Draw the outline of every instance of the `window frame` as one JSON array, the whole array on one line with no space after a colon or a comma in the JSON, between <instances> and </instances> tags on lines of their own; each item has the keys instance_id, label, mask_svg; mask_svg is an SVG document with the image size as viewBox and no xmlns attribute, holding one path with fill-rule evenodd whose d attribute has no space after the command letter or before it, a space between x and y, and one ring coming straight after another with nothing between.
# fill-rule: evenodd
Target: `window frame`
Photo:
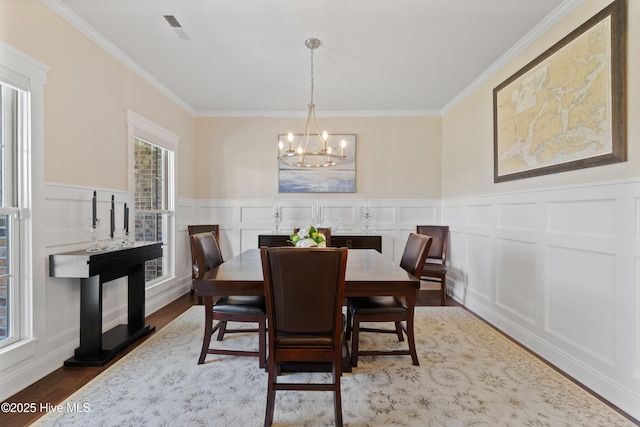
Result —
<instances>
[{"instance_id":1,"label":"window frame","mask_svg":"<svg viewBox=\"0 0 640 427\"><path fill-rule=\"evenodd\" d=\"M129 158L129 192L131 196L131 218L135 218L137 213L161 214L166 215L166 232L163 244L163 268L166 268L166 273L162 276L145 284L148 292L153 288L164 289L166 285L175 282L175 229L176 173L176 154L179 143L179 137L147 119L132 111L127 111ZM139 139L168 151L167 180L167 192L166 209L137 210L133 201L135 194L135 139Z\"/></svg>"},{"instance_id":2,"label":"window frame","mask_svg":"<svg viewBox=\"0 0 640 427\"><path fill-rule=\"evenodd\" d=\"M21 90L13 87L0 79L1 102L2 138L0 142L2 154L0 174L2 174L2 196L0 202L0 214L7 217L6 228L7 256L8 260L7 267L8 271L6 275L9 279L8 284L8 298L6 311L8 312L7 334L5 338L0 339L0 349L7 347L21 340L25 334L20 321L22 310L21 296L22 286L20 263L20 249L24 244L20 242L20 211L17 197L20 193L21 180L18 156L24 143L25 134L23 128L25 111L24 106L28 99L28 94Z\"/></svg>"},{"instance_id":3,"label":"window frame","mask_svg":"<svg viewBox=\"0 0 640 427\"><path fill-rule=\"evenodd\" d=\"M12 196L15 206L1 208L4 213L10 213L12 240L12 259L14 279L18 288L17 301L13 301L17 310L12 320L17 339L2 345L0 349L0 371L17 364L36 354L37 348L37 333L46 331L46 323L40 317L36 318L35 314L41 312L46 303L44 298L46 277L43 268L33 269L33 259L45 259L44 224L44 87L49 67L5 43L0 41L0 82L18 90L18 116L14 123L18 141L14 155L14 192Z\"/></svg>"}]
</instances>

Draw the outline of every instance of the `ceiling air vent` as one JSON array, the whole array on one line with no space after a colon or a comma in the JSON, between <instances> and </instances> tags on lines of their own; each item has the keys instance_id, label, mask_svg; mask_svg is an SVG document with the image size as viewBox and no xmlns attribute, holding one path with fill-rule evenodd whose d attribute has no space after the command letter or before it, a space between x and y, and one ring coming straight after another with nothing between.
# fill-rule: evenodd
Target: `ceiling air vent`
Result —
<instances>
[{"instance_id":1,"label":"ceiling air vent","mask_svg":"<svg viewBox=\"0 0 640 427\"><path fill-rule=\"evenodd\" d=\"M178 20L174 15L170 14L163 14L164 18L171 28L173 28L177 35L181 38L186 40L191 38L188 34L184 29Z\"/></svg>"}]
</instances>

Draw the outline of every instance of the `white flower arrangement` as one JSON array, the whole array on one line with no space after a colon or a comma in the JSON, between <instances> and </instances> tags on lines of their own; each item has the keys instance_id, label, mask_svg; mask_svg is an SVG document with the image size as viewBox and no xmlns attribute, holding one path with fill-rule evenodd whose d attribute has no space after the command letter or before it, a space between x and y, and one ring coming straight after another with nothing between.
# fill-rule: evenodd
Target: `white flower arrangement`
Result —
<instances>
[{"instance_id":1,"label":"white flower arrangement","mask_svg":"<svg viewBox=\"0 0 640 427\"><path fill-rule=\"evenodd\" d=\"M313 247L326 247L326 238L324 234L319 232L315 227L312 226L308 227L303 227L296 233L291 234L288 241L292 243L296 247L308 248Z\"/></svg>"}]
</instances>

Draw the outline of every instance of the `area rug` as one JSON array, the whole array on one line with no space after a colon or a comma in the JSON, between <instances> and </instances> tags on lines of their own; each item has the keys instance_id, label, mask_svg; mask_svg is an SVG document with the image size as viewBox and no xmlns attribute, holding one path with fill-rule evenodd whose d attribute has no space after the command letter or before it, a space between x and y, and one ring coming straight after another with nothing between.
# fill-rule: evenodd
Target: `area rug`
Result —
<instances>
[{"instance_id":1,"label":"area rug","mask_svg":"<svg viewBox=\"0 0 640 427\"><path fill-rule=\"evenodd\" d=\"M345 426L368 426L629 426L633 423L460 307L418 307L416 311L416 337L420 366L413 366L409 356L379 357L362 357L353 372L344 374L342 380L342 403ZM259 369L256 358L209 355L205 364L197 365L202 339L204 315L202 306L194 306L62 403L61 412L49 413L35 422L39 426L263 426L266 398L267 373ZM332 392L277 392L274 420L275 426L329 426L334 424ZM361 348L405 346L389 334L362 333ZM256 334L240 334L216 344L226 346L257 347ZM287 374L300 382L328 378L328 374L318 373Z\"/></svg>"}]
</instances>

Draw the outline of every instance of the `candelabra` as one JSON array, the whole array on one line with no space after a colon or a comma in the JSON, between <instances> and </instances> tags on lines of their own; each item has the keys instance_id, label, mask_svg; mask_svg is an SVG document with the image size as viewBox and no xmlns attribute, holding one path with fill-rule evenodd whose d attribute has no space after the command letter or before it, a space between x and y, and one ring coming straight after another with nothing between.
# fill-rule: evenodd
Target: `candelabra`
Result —
<instances>
[{"instance_id":1,"label":"candelabra","mask_svg":"<svg viewBox=\"0 0 640 427\"><path fill-rule=\"evenodd\" d=\"M278 234L280 225L282 221L282 212L281 207L277 204L276 204L273 211L274 225L273 234Z\"/></svg>"},{"instance_id":2,"label":"candelabra","mask_svg":"<svg viewBox=\"0 0 640 427\"><path fill-rule=\"evenodd\" d=\"M369 204L367 203L364 208L363 211L364 222L363 224L364 232L368 234L370 230L370 224L371 214Z\"/></svg>"},{"instance_id":3,"label":"candelabra","mask_svg":"<svg viewBox=\"0 0 640 427\"><path fill-rule=\"evenodd\" d=\"M321 205L317 204L316 209L316 213L315 218L313 222L316 227L317 228L321 227L324 221L323 212L323 208Z\"/></svg>"},{"instance_id":4,"label":"candelabra","mask_svg":"<svg viewBox=\"0 0 640 427\"><path fill-rule=\"evenodd\" d=\"M124 227L121 231L121 246L124 247L129 246L132 244L129 240L129 233L127 229L125 228Z\"/></svg>"}]
</instances>

